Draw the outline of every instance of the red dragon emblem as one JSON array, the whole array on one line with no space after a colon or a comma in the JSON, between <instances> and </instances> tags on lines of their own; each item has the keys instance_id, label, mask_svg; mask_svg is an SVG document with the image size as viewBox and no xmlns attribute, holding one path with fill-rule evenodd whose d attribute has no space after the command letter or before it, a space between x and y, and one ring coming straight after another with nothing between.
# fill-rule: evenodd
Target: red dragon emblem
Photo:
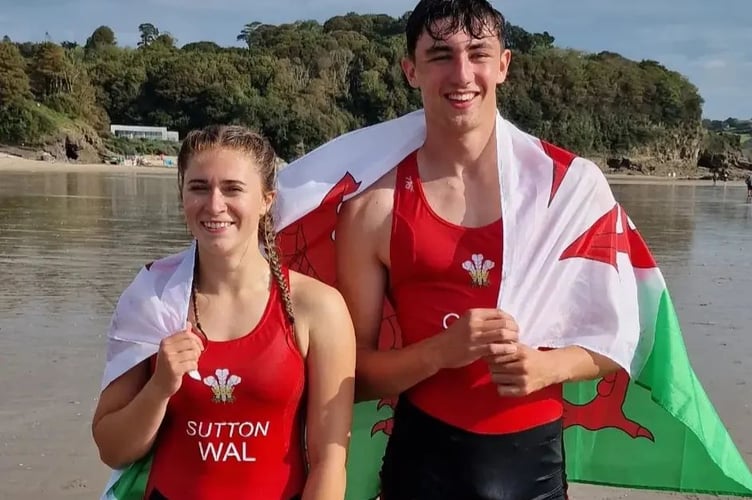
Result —
<instances>
[{"instance_id":1,"label":"red dragon emblem","mask_svg":"<svg viewBox=\"0 0 752 500\"><path fill-rule=\"evenodd\" d=\"M279 232L277 241L282 259L282 263L291 269L315 278L332 286L336 286L336 278L334 238L334 229L336 225L337 215L345 197L356 192L360 184L348 172L327 194L317 208L299 220Z\"/></svg>"},{"instance_id":2,"label":"red dragon emblem","mask_svg":"<svg viewBox=\"0 0 752 500\"><path fill-rule=\"evenodd\" d=\"M618 272L617 253L628 253L633 268L649 269L657 266L645 242L637 230L632 227L624 210L617 203L612 209L600 218L565 250L559 259L582 258L602 262L613 266ZM596 387L596 396L586 404L573 404L565 400L564 428L579 426L591 431L596 431L611 428L620 430L633 438L642 437L654 441L653 433L639 423L629 419L623 412L630 381L627 371L621 370L599 380ZM571 153L550 147L544 148L554 161L554 188L552 192L552 199L572 161ZM618 231L618 223L621 223L622 231Z\"/></svg>"},{"instance_id":3,"label":"red dragon emblem","mask_svg":"<svg viewBox=\"0 0 752 500\"><path fill-rule=\"evenodd\" d=\"M401 333L394 310L389 302L385 299L384 306L384 310L379 338L379 350L385 350L397 348L402 348L402 342ZM375 422L371 430L372 436L380 432L391 435L393 423L392 417ZM379 401L377 405L377 410L386 407L394 409L397 403L396 398L384 398Z\"/></svg>"},{"instance_id":4,"label":"red dragon emblem","mask_svg":"<svg viewBox=\"0 0 752 500\"><path fill-rule=\"evenodd\" d=\"M285 228L278 235L278 243L283 264L294 270L318 279L332 286L336 286L335 249L334 244L337 215L345 197L357 192L360 183L348 172L327 194L317 208L296 222ZM389 302L385 300L383 317L379 341L379 349L401 348L401 336L394 312ZM392 420L388 418L374 423L371 434L379 432L391 434ZM377 408L389 407L393 409L396 401L390 398L378 402Z\"/></svg>"},{"instance_id":5,"label":"red dragon emblem","mask_svg":"<svg viewBox=\"0 0 752 500\"><path fill-rule=\"evenodd\" d=\"M283 263L293 270L309 275L335 287L336 281L334 238L334 229L338 212L345 197L356 192L360 184L348 172L327 194L318 208L280 232L278 236L278 242ZM616 265L616 252L624 252L629 254L634 266L645 268L656 267L644 241L636 230L631 228L624 212L617 205L567 248L561 258L585 258ZM633 438L643 437L653 441L653 435L647 428L627 418L623 410L630 379L625 371L621 371L602 378L597 384L597 393L593 400L581 405L565 402L565 428L579 426L592 431L615 427ZM385 299L379 343L379 349L401 348L402 344L401 334L392 305ZM554 189L551 194L552 200L572 161L568 156L557 163ZM392 417L375 422L371 429L371 436L381 432L390 435L392 430ZM388 407L394 409L396 400L390 398L380 400L377 404L377 409ZM616 224L620 217L623 231L618 234ZM549 154L557 151L551 148L547 148Z\"/></svg>"},{"instance_id":6,"label":"red dragon emblem","mask_svg":"<svg viewBox=\"0 0 752 500\"><path fill-rule=\"evenodd\" d=\"M624 210L617 204L597 221L568 247L561 256L561 260L572 258L583 258L606 263L617 269L617 252L625 253L629 255L632 266L636 268L654 268L656 264L645 242L639 233L631 226ZM593 400L583 405L577 405L565 401L565 410L564 427L579 426L592 431L613 428L621 430L633 438L643 437L653 441L655 437L648 429L626 417L623 408L626 398L630 380L626 371L620 370L601 379L597 384L597 394ZM621 222L622 231L618 232L618 222Z\"/></svg>"}]
</instances>

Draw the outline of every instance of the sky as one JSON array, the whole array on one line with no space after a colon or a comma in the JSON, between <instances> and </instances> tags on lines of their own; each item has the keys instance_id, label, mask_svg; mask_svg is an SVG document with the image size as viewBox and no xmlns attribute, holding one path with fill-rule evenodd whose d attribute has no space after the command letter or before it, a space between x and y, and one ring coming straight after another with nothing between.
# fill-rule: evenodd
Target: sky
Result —
<instances>
[{"instance_id":1,"label":"sky","mask_svg":"<svg viewBox=\"0 0 752 500\"><path fill-rule=\"evenodd\" d=\"M533 32L547 31L556 38L556 45L590 52L613 51L635 60L652 59L684 75L697 86L704 100L704 117L712 119L752 118L752 0L491 0L511 23ZM0 36L8 34L14 41L44 41L46 32L55 43L68 40L82 43L100 25L110 26L115 32L119 44L134 46L139 38L138 25L146 21L175 36L180 44L209 39L221 45L239 45L235 38L245 24L255 21L278 24L302 20L316 20L323 22L331 17L348 13L382 13L397 17L414 7L415 0L53 0L0 0Z\"/></svg>"}]
</instances>

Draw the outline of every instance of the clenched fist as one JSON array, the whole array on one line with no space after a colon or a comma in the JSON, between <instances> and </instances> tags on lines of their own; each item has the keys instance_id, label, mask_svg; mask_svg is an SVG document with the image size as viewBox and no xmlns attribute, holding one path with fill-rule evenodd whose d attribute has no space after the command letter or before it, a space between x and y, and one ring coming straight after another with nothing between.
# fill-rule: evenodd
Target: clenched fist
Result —
<instances>
[{"instance_id":1,"label":"clenched fist","mask_svg":"<svg viewBox=\"0 0 752 500\"><path fill-rule=\"evenodd\" d=\"M169 398L180 389L184 375L193 370L197 370L199 358L204 349L201 339L194 333L192 326L189 322L184 330L162 339L157 356L156 365L152 380L164 398Z\"/></svg>"},{"instance_id":2,"label":"clenched fist","mask_svg":"<svg viewBox=\"0 0 752 500\"><path fill-rule=\"evenodd\" d=\"M483 357L494 355L504 355L513 351L518 338L518 325L512 316L497 309L470 309L449 327L434 338L439 368L458 368L466 366Z\"/></svg>"}]
</instances>

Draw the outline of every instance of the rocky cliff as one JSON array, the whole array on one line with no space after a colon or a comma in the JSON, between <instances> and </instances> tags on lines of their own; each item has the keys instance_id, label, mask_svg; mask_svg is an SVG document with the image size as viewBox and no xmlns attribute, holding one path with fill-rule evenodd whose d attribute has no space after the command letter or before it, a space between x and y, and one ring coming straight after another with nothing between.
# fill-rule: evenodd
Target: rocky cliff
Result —
<instances>
[{"instance_id":1,"label":"rocky cliff","mask_svg":"<svg viewBox=\"0 0 752 500\"><path fill-rule=\"evenodd\" d=\"M593 157L603 170L613 172L665 176L672 172L680 176L698 176L698 161L703 151L705 132L699 123L695 126L686 126L679 129L665 130L656 127L652 132L650 137L646 137L644 143L619 155L596 153Z\"/></svg>"}]
</instances>

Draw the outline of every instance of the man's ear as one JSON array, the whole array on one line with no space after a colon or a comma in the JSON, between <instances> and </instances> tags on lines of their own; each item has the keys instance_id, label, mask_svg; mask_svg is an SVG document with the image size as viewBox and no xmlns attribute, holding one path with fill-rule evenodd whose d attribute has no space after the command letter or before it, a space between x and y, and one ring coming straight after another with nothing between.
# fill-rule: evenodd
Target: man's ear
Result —
<instances>
[{"instance_id":1,"label":"man's ear","mask_svg":"<svg viewBox=\"0 0 752 500\"><path fill-rule=\"evenodd\" d=\"M401 61L401 67L404 74L409 84L413 88L418 88L415 73L415 63L413 59L409 57L403 57Z\"/></svg>"},{"instance_id":2,"label":"man's ear","mask_svg":"<svg viewBox=\"0 0 752 500\"><path fill-rule=\"evenodd\" d=\"M507 78L510 64L511 64L512 54L509 49L504 49L501 54L500 60L499 71L497 79L497 84L501 84L505 82Z\"/></svg>"}]
</instances>

